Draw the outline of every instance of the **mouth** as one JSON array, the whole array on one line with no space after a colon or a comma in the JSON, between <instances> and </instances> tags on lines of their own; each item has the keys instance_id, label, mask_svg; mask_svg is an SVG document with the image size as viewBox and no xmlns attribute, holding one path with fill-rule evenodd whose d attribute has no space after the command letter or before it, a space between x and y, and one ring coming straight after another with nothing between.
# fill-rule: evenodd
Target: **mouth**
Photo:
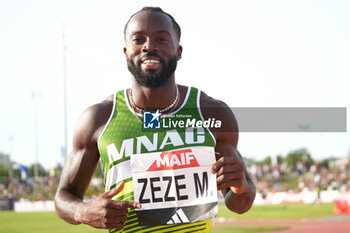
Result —
<instances>
[{"instance_id":1,"label":"mouth","mask_svg":"<svg viewBox=\"0 0 350 233\"><path fill-rule=\"evenodd\" d=\"M142 64L141 62L142 67L143 67L147 70L154 70L159 68L160 67L160 63L161 63L160 59L156 57L147 57L143 59L142 60Z\"/></svg>"},{"instance_id":2,"label":"mouth","mask_svg":"<svg viewBox=\"0 0 350 233\"><path fill-rule=\"evenodd\" d=\"M160 59L156 57L147 57L143 59L142 58L142 63L149 64L158 64L160 63Z\"/></svg>"}]
</instances>

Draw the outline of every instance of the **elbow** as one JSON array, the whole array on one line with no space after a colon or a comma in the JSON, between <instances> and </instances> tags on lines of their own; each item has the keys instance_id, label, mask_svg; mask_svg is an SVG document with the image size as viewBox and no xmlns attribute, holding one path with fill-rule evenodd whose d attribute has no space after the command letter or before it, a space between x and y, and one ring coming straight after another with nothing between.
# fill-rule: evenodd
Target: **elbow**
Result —
<instances>
[{"instance_id":1,"label":"elbow","mask_svg":"<svg viewBox=\"0 0 350 233\"><path fill-rule=\"evenodd\" d=\"M234 201L232 201L233 196L230 195L225 198L225 204L226 206L229 210L238 214L243 214L249 211L251 208L255 199L255 192L250 192L245 194L244 194L241 196L234 196L236 197Z\"/></svg>"},{"instance_id":2,"label":"elbow","mask_svg":"<svg viewBox=\"0 0 350 233\"><path fill-rule=\"evenodd\" d=\"M236 213L241 215L247 212L251 209L252 205L252 203L250 203L248 204L243 205L239 208L232 208L230 209L229 207L230 210Z\"/></svg>"},{"instance_id":3,"label":"elbow","mask_svg":"<svg viewBox=\"0 0 350 233\"><path fill-rule=\"evenodd\" d=\"M58 190L55 196L54 201L55 212L58 217L67 222L72 223L68 221L67 220L66 214L65 211L66 213L64 206L64 202L63 202L61 197L60 196L60 191Z\"/></svg>"},{"instance_id":4,"label":"elbow","mask_svg":"<svg viewBox=\"0 0 350 233\"><path fill-rule=\"evenodd\" d=\"M76 221L75 220L72 214L73 213L69 213L69 207L64 205L58 196L57 194L54 199L54 203L56 215L67 223L75 225L79 225L80 223Z\"/></svg>"},{"instance_id":5,"label":"elbow","mask_svg":"<svg viewBox=\"0 0 350 233\"><path fill-rule=\"evenodd\" d=\"M60 189L59 189L56 194L54 200L55 211L57 216L69 224L78 225L82 223L77 221L76 222L75 215L77 212L77 202L67 195L67 194L64 190Z\"/></svg>"},{"instance_id":6,"label":"elbow","mask_svg":"<svg viewBox=\"0 0 350 233\"><path fill-rule=\"evenodd\" d=\"M252 205L253 204L247 203L243 203L238 206L237 205L235 206L231 206L233 205L226 204L226 207L231 211L235 213L240 214L240 215L245 213L249 211L251 209Z\"/></svg>"},{"instance_id":7,"label":"elbow","mask_svg":"<svg viewBox=\"0 0 350 233\"><path fill-rule=\"evenodd\" d=\"M61 211L59 198L58 196L58 192L57 192L54 198L54 202L55 212L58 217L62 219L63 219L62 211Z\"/></svg>"}]
</instances>

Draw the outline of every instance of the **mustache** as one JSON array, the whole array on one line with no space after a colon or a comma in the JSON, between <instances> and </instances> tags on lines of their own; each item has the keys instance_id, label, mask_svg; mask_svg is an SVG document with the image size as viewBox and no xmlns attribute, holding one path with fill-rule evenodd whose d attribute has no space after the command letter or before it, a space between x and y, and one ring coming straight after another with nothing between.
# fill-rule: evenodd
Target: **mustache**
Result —
<instances>
[{"instance_id":1,"label":"mustache","mask_svg":"<svg viewBox=\"0 0 350 233\"><path fill-rule=\"evenodd\" d=\"M142 60L149 57L155 57L160 59L162 63L163 61L163 60L157 53L153 52L149 52L147 53L140 58L140 60Z\"/></svg>"}]
</instances>

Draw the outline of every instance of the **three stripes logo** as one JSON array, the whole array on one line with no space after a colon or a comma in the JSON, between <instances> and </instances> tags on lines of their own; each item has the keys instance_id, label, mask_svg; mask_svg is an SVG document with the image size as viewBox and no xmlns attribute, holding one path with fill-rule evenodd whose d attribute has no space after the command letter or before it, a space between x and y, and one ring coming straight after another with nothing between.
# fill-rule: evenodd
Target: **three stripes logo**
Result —
<instances>
[{"instance_id":1,"label":"three stripes logo","mask_svg":"<svg viewBox=\"0 0 350 233\"><path fill-rule=\"evenodd\" d=\"M198 205L186 206L181 206L170 208L151 209L145 210L136 210L136 213L139 220L139 224L142 226L153 226L166 225L181 224L185 224L197 222L212 218L217 215L217 202L207 203Z\"/></svg>"},{"instance_id":2,"label":"three stripes logo","mask_svg":"<svg viewBox=\"0 0 350 233\"><path fill-rule=\"evenodd\" d=\"M190 222L189 220L182 209L181 208L176 211L176 212L167 223L167 224L171 224L186 223Z\"/></svg>"}]
</instances>

